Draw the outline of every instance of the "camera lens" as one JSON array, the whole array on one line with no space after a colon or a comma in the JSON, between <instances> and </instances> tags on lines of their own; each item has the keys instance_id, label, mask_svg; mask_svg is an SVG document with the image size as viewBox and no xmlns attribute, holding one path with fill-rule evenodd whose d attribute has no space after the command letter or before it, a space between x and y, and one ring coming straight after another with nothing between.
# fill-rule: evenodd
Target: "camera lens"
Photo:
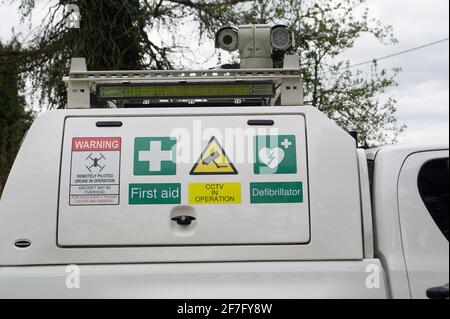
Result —
<instances>
[{"instance_id":1,"label":"camera lens","mask_svg":"<svg viewBox=\"0 0 450 319\"><path fill-rule=\"evenodd\" d=\"M274 48L280 50L288 50L292 45L292 34L290 30L285 26L278 25L278 26L273 27L271 33L271 42Z\"/></svg>"},{"instance_id":2,"label":"camera lens","mask_svg":"<svg viewBox=\"0 0 450 319\"><path fill-rule=\"evenodd\" d=\"M223 43L227 45L230 45L233 41L233 40L232 36L228 35L225 35L223 38Z\"/></svg>"},{"instance_id":3,"label":"camera lens","mask_svg":"<svg viewBox=\"0 0 450 319\"><path fill-rule=\"evenodd\" d=\"M238 49L238 31L236 28L230 27L224 27L217 32L215 36L215 47L220 49L225 50L230 52L235 51Z\"/></svg>"}]
</instances>

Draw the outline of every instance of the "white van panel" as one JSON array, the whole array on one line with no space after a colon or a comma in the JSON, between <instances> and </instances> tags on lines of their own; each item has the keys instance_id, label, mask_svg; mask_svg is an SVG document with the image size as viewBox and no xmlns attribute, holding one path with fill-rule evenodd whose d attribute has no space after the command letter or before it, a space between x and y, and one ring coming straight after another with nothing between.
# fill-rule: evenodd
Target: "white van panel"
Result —
<instances>
[{"instance_id":1,"label":"white van panel","mask_svg":"<svg viewBox=\"0 0 450 319\"><path fill-rule=\"evenodd\" d=\"M303 116L276 115L268 117L276 123L269 127L249 127L247 121L269 118L261 116L148 117L86 118L70 118L66 119L61 170L58 241L61 246L213 245L236 244L297 244L306 243L310 241L305 120ZM166 143L169 137L177 147L177 163L168 169L161 166L165 161L158 161L157 171L148 171L148 175L141 175L142 165L136 168L140 154L136 150L141 139L152 138L158 139L158 154L171 155L169 151L160 152L161 140ZM287 154L295 160L296 170L286 173L279 169L279 173L260 174L254 170L256 141L257 137L273 136L275 140L260 149L281 150L285 155L282 162L290 160ZM215 165L210 168L217 171L214 175L189 175L199 157L203 148L214 137L218 141L237 170L236 174L224 174ZM302 182L302 202L286 203L252 203L251 185L255 182L273 185ZM192 204L189 188L194 184L206 185L212 188L226 185L225 190L219 193L222 197L239 196L234 201L215 204ZM114 195L93 195L79 196L87 186L74 186L77 174L82 177L91 176L92 185L97 185L94 176L104 176L104 180L113 183L107 192ZM80 138L99 138L93 142L109 139L121 140L121 147L114 151L96 151L95 147L81 152L74 148L84 142ZM170 189L169 197L179 185L178 203L159 204L164 201L175 202L170 198L162 198L161 191L156 193L158 198L148 198L140 194L146 185ZM190 226L180 225L170 219L178 215L193 215L196 219ZM96 127L96 121L122 121L123 127ZM277 196L265 195L266 201L281 200L291 196ZM150 167L148 162L142 162L144 170ZM185 132L184 136L176 137L175 132ZM192 143L199 139L197 151ZM94 202L84 201L79 198L90 198ZM200 194L212 194L203 189ZM226 190L227 185L231 185L231 192ZM136 204L136 198L143 199ZM150 151L140 151L145 155ZM297 153L288 153L291 149Z\"/></svg>"},{"instance_id":2,"label":"white van panel","mask_svg":"<svg viewBox=\"0 0 450 319\"><path fill-rule=\"evenodd\" d=\"M66 266L29 267L14 267L0 268L0 298L137 298L214 299L218 298L259 299L303 298L312 299L320 298L337 299L349 298L358 299L381 299L388 298L387 290L383 268L377 259L359 261L334 262L330 261L313 262L203 263L120 265L83 265L79 267L80 280L78 288L68 289L65 284L67 276L75 271L72 265L66 273ZM377 273L372 272L377 269Z\"/></svg>"},{"instance_id":3,"label":"white van panel","mask_svg":"<svg viewBox=\"0 0 450 319\"><path fill-rule=\"evenodd\" d=\"M0 202L0 266L26 265L87 264L190 262L310 260L363 260L363 247L360 197L354 195L359 193L358 166L354 139L314 107L283 107L277 108L253 107L237 108L120 109L58 110L46 112L35 120L21 147L11 171ZM58 247L58 206L60 187L62 146L64 135L64 124L66 119L75 117L102 118L171 116L186 117L213 116L212 115L258 116L269 118L276 115L301 116L305 117L308 146L308 184L311 225L311 239L308 244L274 245L206 245L109 247ZM31 247L20 250L13 244L22 238L31 241Z\"/></svg>"}]
</instances>

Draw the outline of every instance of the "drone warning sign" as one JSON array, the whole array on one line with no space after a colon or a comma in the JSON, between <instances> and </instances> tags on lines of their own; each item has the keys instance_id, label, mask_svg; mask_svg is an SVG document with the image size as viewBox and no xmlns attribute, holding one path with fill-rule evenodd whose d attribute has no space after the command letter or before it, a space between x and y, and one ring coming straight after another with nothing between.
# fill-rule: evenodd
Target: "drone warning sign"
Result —
<instances>
[{"instance_id":1,"label":"drone warning sign","mask_svg":"<svg viewBox=\"0 0 450 319\"><path fill-rule=\"evenodd\" d=\"M72 139L71 178L69 196L69 205L73 206L96 205L118 205L120 196L120 169L121 147L121 137L78 137Z\"/></svg>"}]
</instances>

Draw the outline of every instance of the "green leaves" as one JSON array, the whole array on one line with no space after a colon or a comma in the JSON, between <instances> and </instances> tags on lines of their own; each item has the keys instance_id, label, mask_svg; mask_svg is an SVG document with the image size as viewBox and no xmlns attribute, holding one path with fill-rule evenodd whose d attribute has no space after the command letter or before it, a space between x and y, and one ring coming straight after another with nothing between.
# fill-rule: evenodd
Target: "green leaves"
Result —
<instances>
[{"instance_id":1,"label":"green leaves","mask_svg":"<svg viewBox=\"0 0 450 319\"><path fill-rule=\"evenodd\" d=\"M211 38L219 26L258 23L287 24L295 33L295 52L300 56L306 101L322 110L346 129L353 127L360 129L360 137L372 143L392 142L403 128L396 123L396 101L384 95L394 85L398 69L391 70L379 69L375 62L370 73L363 73L356 68L350 67L350 62L340 60L340 56L352 47L362 35L368 35L383 44L396 43L392 27L383 25L380 21L372 17L365 6L366 0L220 0L216 1L202 0L56 0L40 30L21 53L9 56L6 61L22 62L21 72L28 72L36 89L42 94L41 100L48 101L50 107L58 107L65 103L65 87L61 80L68 71L68 63L71 57L80 56L86 57L89 69L103 70L110 69L168 69L176 67L190 67L173 61L172 54L184 50L178 46L179 33L186 23L196 22L201 39ZM82 17L80 29L69 30L65 27L63 15L57 14L69 3L78 5ZM34 0L2 0L8 2L19 2L23 18L29 17L34 5ZM172 35L168 38L162 32L158 43L148 33L167 31Z\"/></svg>"},{"instance_id":2,"label":"green leaves","mask_svg":"<svg viewBox=\"0 0 450 319\"><path fill-rule=\"evenodd\" d=\"M239 4L252 2L249 0L223 0L217 1L197 0L55 0L42 24L34 34L32 40L24 45L25 49L18 55L8 57L8 61L20 61L23 65L19 72L27 72L33 84L34 94L38 94L41 101L45 101L47 105L42 104L43 108L58 108L66 103L66 90L61 78L69 72L68 67L71 57L86 57L88 69L94 70L141 69L172 69L177 62L171 59L172 53L181 49L176 42L177 34L188 16L198 23L200 35L211 36L218 26L237 23L240 16ZM80 29L70 29L65 26L68 13L64 10L69 4L78 6L81 16ZM35 6L34 0L0 0L2 2L19 3L23 19L28 18ZM163 33L157 41L148 35L152 32L158 32L162 29L173 33L173 38L166 38Z\"/></svg>"},{"instance_id":3,"label":"green leaves","mask_svg":"<svg viewBox=\"0 0 450 319\"><path fill-rule=\"evenodd\" d=\"M25 110L25 102L24 98L21 94L24 89L24 81L19 75L18 69L19 65L2 63L4 58L20 50L20 46L14 41L8 45L3 45L0 42L0 197L7 178L8 174L20 145L23 135L30 125L33 115L31 112Z\"/></svg>"},{"instance_id":4,"label":"green leaves","mask_svg":"<svg viewBox=\"0 0 450 319\"><path fill-rule=\"evenodd\" d=\"M365 73L351 66L349 61L341 61L339 57L354 46L355 42L363 35L371 35L375 41L387 44L396 42L391 26L385 26L378 20L370 17L370 12L364 6L366 0L342 0L338 1L322 0L257 0L246 16L246 23L257 23L265 16L264 22L283 23L289 26L295 32L296 52L301 58L301 65L304 83L306 103L316 106L345 129L357 129L362 143L378 144L394 142L404 126L398 125L395 115L396 113L395 100L385 95L388 89L396 85L395 78L400 69L387 70L379 68L374 60L370 73ZM279 15L272 15L282 8Z\"/></svg>"}]
</instances>

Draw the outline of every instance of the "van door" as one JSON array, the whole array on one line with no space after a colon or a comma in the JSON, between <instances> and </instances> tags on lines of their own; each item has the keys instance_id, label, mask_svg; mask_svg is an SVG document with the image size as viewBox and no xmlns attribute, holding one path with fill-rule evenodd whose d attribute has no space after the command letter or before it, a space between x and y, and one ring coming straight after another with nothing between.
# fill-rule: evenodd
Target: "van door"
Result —
<instances>
[{"instance_id":1,"label":"van door","mask_svg":"<svg viewBox=\"0 0 450 319\"><path fill-rule=\"evenodd\" d=\"M449 243L448 239L449 233L449 151L436 151L434 152L423 152L410 155L406 160L400 173L398 191L399 212L405 258L408 274L411 294L413 298L427 298L427 293L443 292L448 297L449 269Z\"/></svg>"},{"instance_id":2,"label":"van door","mask_svg":"<svg viewBox=\"0 0 450 319\"><path fill-rule=\"evenodd\" d=\"M310 234L306 132L304 116L280 115L263 116L241 115L216 115L191 117L169 116L118 117L106 118L82 117L65 119L59 202L58 244L67 247L94 246L168 246L215 245L307 244L310 240Z\"/></svg>"}]
</instances>

